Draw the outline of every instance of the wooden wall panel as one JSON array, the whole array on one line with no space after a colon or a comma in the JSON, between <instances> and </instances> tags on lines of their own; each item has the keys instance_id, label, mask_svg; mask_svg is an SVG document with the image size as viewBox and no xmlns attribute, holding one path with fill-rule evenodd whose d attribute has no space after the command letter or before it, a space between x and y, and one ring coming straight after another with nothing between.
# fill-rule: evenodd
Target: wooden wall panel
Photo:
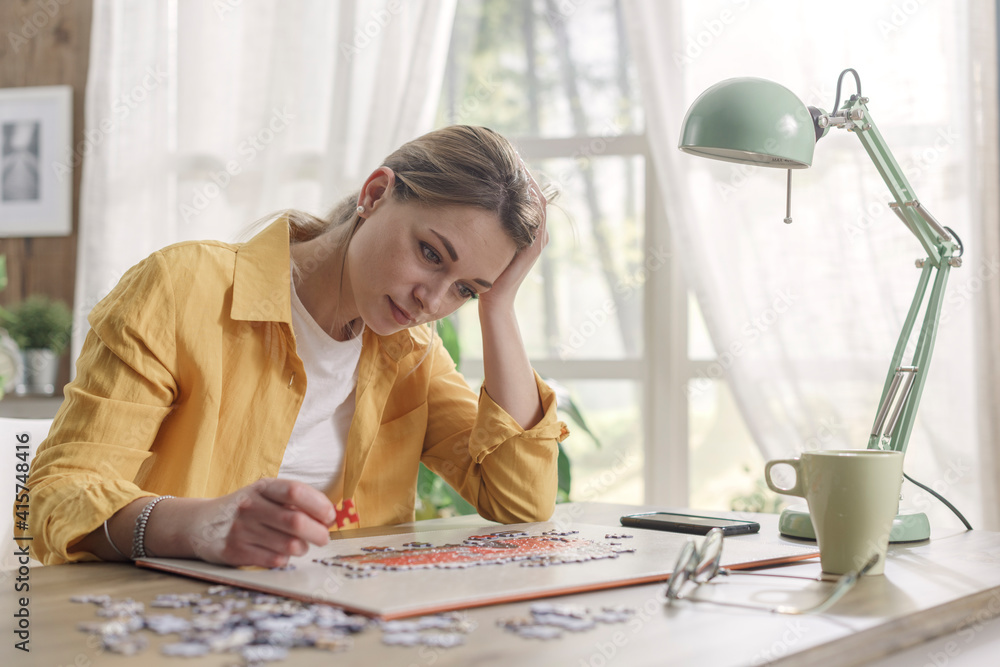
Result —
<instances>
[{"instance_id":1,"label":"wooden wall panel","mask_svg":"<svg viewBox=\"0 0 1000 667\"><path fill-rule=\"evenodd\" d=\"M89 58L92 0L3 0L0 4L0 88L52 85L71 85L73 89L73 146L82 139L84 98ZM0 295L0 304L7 305L18 302L30 294L41 293L73 305L81 170L76 168L73 175L72 235L66 237L0 238L0 254L7 255L8 287ZM59 383L60 388L69 379L69 354L63 359Z\"/></svg>"}]
</instances>

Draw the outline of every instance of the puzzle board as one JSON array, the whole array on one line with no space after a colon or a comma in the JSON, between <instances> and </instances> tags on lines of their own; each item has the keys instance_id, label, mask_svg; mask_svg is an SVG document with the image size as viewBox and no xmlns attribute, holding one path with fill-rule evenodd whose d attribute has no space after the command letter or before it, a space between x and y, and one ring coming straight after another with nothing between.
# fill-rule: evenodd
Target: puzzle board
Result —
<instances>
[{"instance_id":1,"label":"puzzle board","mask_svg":"<svg viewBox=\"0 0 1000 667\"><path fill-rule=\"evenodd\" d=\"M290 559L291 568L271 570L229 567L182 559L148 559L137 561L139 566L312 602L332 603L355 613L390 619L666 580L683 545L691 536L660 531L575 524L569 530L552 523L532 523L332 540L325 548L312 547L305 556ZM733 568L788 562L819 556L815 546L790 543L755 535L725 538L721 565Z\"/></svg>"}]
</instances>

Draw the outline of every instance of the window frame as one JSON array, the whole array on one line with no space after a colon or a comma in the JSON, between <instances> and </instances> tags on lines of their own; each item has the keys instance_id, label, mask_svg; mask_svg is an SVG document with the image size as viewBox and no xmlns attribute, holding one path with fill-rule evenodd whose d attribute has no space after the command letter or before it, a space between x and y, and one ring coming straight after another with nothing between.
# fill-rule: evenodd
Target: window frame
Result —
<instances>
[{"instance_id":1,"label":"window frame","mask_svg":"<svg viewBox=\"0 0 1000 667\"><path fill-rule=\"evenodd\" d=\"M645 211L643 253L646 257L655 249L665 251L667 259L662 268L648 272L643 292L643 315L644 341L642 355L636 359L587 359L531 358L532 367L542 376L563 380L630 380L638 383L642 400L640 407L643 437L643 501L648 504L685 507L689 500L689 447L687 386L702 362L692 362L688 356L688 293L685 281L673 249L664 205L658 191L656 174L646 134L625 133L612 136L586 135L552 138L520 136L509 138L527 162L554 159L585 159L597 151L588 151L587 147L601 145L600 156L643 157L645 162L644 195ZM458 369L467 377L484 377L483 360L463 357Z\"/></svg>"}]
</instances>

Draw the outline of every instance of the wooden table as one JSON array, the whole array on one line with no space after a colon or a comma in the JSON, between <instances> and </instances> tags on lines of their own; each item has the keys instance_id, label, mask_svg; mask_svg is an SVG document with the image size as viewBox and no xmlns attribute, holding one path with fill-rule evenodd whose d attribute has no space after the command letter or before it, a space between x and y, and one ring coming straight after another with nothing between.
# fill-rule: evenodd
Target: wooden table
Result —
<instances>
[{"instance_id":1,"label":"wooden table","mask_svg":"<svg viewBox=\"0 0 1000 667\"><path fill-rule=\"evenodd\" d=\"M978 531L947 534L917 545L892 547L884 576L865 578L826 614L819 616L791 616L691 602L664 606L661 583L562 597L558 601L589 606L626 605L638 610L633 619L548 641L523 639L496 626L498 618L528 615L529 602L470 609L467 617L477 625L464 646L448 649L384 646L377 628L360 633L350 651L333 655L318 650L296 649L284 664L445 665L561 665L603 667L610 665L696 665L700 667L774 664L811 665L893 664L891 656L907 648L916 665L963 665L962 656L983 655L991 640L996 648L999 622L989 620L1000 615L1000 534ZM150 647L137 657L102 654L95 640L75 629L79 622L96 620L93 606L68 602L71 595L104 594L149 603L158 593L206 592L207 583L119 564L94 563L33 568L30 573L30 654L15 650L10 621L20 595L14 592L14 572L0 573L3 604L2 665L101 666L130 665L229 665L239 662L235 656L217 654L186 660L161 656L158 646L176 638L150 636ZM698 595L768 604L793 601L798 593L772 578L732 577L700 588ZM618 516L644 508L604 504L560 505L553 520L618 527ZM350 537L399 532L421 532L488 525L479 517L459 517L380 529L350 530ZM819 565L816 561L780 568L781 572L818 576ZM765 531L776 531L776 515L754 515Z\"/></svg>"}]
</instances>

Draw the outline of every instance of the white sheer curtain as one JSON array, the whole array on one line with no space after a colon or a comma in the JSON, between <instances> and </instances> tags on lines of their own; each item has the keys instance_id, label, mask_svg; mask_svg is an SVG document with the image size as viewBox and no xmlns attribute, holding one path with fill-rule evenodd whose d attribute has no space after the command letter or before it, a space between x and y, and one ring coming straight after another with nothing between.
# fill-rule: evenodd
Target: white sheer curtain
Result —
<instances>
[{"instance_id":1,"label":"white sheer curtain","mask_svg":"<svg viewBox=\"0 0 1000 667\"><path fill-rule=\"evenodd\" d=\"M836 11L821 3L775 0L767 3L625 0L631 38L640 71L651 149L672 232L691 287L700 302L719 359L706 376L691 383L689 391L712 391L711 377L725 377L766 460L812 448L865 447L889 361L919 276L913 261L923 253L917 241L888 209L889 193L856 137L834 130L817 145L813 168L793 174L792 226L783 225L786 172L693 158L676 150L681 122L688 105L711 84L735 76L754 76L780 81L808 104L832 110L838 73L849 66L857 69L876 123L919 197L932 213L966 240L965 266L951 273L939 335L907 456L906 471L951 499L978 528L986 517L996 526L996 510L982 511L998 482L996 455L989 474L980 479L982 452L996 446L996 426L988 433L982 410L996 413L996 405L976 404L987 386L996 399L997 366L977 384L978 360L995 358L997 272L989 273L997 258L995 196L984 206L984 191L996 192L996 99L995 39L991 9L960 2L916 5L907 14L892 0L869 2L863 16ZM937 501L905 484L903 502L928 512L934 525L960 525ZM993 336L981 326L981 304L993 298ZM853 81L847 76L843 95L855 93ZM982 244L987 229L993 229L991 246ZM980 171L989 162L993 180ZM969 40L978 25L981 38Z\"/></svg>"},{"instance_id":2,"label":"white sheer curtain","mask_svg":"<svg viewBox=\"0 0 1000 667\"><path fill-rule=\"evenodd\" d=\"M78 354L87 330L86 315L130 266L160 247L183 240L207 238L233 240L255 220L278 209L294 207L321 214L346 195L399 144L432 129L454 16L455 0L316 0L240 2L187 0L140 2L95 0L83 144L78 147L83 168L73 353Z\"/></svg>"},{"instance_id":3,"label":"white sheer curtain","mask_svg":"<svg viewBox=\"0 0 1000 667\"><path fill-rule=\"evenodd\" d=\"M972 277L981 280L978 284L969 279L968 287L973 288L974 336L977 400L975 405L979 429L980 472L979 479L982 489L983 527L1000 531L1000 410L1000 355L996 354L1000 333L1000 186L1000 154L997 149L1000 144L1000 112L998 108L998 63L996 7L994 3L974 3L972 7L970 45L972 52L970 75L972 83L973 104L970 112L977 151L972 162L975 179L972 183L978 202L975 242L981 253L983 274Z\"/></svg>"}]
</instances>

